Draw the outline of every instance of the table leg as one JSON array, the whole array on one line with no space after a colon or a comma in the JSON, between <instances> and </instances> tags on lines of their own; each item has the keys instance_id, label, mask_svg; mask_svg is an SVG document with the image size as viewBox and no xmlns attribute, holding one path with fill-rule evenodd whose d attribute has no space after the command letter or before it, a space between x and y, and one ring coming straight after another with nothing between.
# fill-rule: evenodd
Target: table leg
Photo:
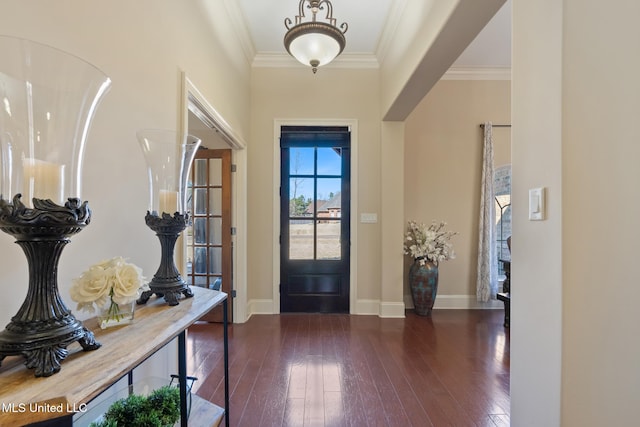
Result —
<instances>
[{"instance_id":1,"label":"table leg","mask_svg":"<svg viewBox=\"0 0 640 427\"><path fill-rule=\"evenodd\" d=\"M186 343L186 332L182 331L178 336L178 367L179 385L180 403L181 427L188 427L187 391Z\"/></svg>"},{"instance_id":2,"label":"table leg","mask_svg":"<svg viewBox=\"0 0 640 427\"><path fill-rule=\"evenodd\" d=\"M225 401L225 426L229 427L229 371L228 348L228 298L224 300L223 309L223 334L224 356L224 371Z\"/></svg>"}]
</instances>

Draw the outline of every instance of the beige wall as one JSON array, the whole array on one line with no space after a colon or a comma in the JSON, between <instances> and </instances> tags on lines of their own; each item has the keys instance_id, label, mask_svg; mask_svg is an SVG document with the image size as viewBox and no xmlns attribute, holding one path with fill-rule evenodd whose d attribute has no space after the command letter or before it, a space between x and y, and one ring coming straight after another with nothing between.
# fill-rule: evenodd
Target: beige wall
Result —
<instances>
[{"instance_id":1,"label":"beige wall","mask_svg":"<svg viewBox=\"0 0 640 427\"><path fill-rule=\"evenodd\" d=\"M447 298L466 298L468 304L474 304L476 292L477 238L483 139L483 133L479 124L489 121L495 124L510 124L510 81L440 80L407 119L405 125L404 185L405 199L405 221L416 220L426 223L443 220L448 223L448 228L459 233L453 240L457 258L441 264L437 305L447 304ZM493 128L495 166L509 164L511 136L509 128ZM406 256L407 269L411 260ZM405 284L405 294L410 294Z\"/></svg>"},{"instance_id":2,"label":"beige wall","mask_svg":"<svg viewBox=\"0 0 640 427\"><path fill-rule=\"evenodd\" d=\"M85 59L104 71L113 81L112 88L98 109L88 140L85 161L83 199L88 200L93 212L91 224L73 238L62 254L59 275L59 286L65 302L75 311L75 305L68 295L71 280L92 264L109 257L123 256L141 267L148 278L152 277L159 265L160 247L157 238L145 225L144 218L147 207L147 185L144 160L135 135L140 128L179 128L181 115L181 72L186 72L190 79L240 135L249 135L249 65L237 48L231 57L229 47L234 44L234 34L222 14L216 27L219 32L226 32L225 45L217 41L203 17L201 1L187 2L141 0L137 1L117 0L106 2L76 0L19 2L1 0L0 5L0 26L2 34L22 37L49 44ZM0 301L0 325L4 326L17 311L26 294L27 282L27 268L24 254L9 235L0 233L0 269L4 297ZM80 312L77 317L86 318L88 314ZM219 5L224 11L223 0L218 0Z\"/></svg>"},{"instance_id":3,"label":"beige wall","mask_svg":"<svg viewBox=\"0 0 640 427\"><path fill-rule=\"evenodd\" d=\"M512 174L512 227L514 238L512 244L512 274L511 361L511 419L515 426L560 426L560 400L562 328L562 228L563 224L562 145L562 3L554 0L537 2L513 2L512 117L513 121ZM542 186L547 188L546 207L547 220L532 222L528 221L528 189Z\"/></svg>"},{"instance_id":4,"label":"beige wall","mask_svg":"<svg viewBox=\"0 0 640 427\"><path fill-rule=\"evenodd\" d=\"M424 0L402 2L402 9L397 17L392 15L387 22L394 26L392 39L382 38L377 54L381 64L381 96L383 119L390 121L403 121L408 116L488 22L503 5L505 0Z\"/></svg>"},{"instance_id":5,"label":"beige wall","mask_svg":"<svg viewBox=\"0 0 640 427\"><path fill-rule=\"evenodd\" d=\"M259 69L251 72L236 43L227 17L221 13L213 28L203 18L202 8L212 2L149 1L0 0L1 33L34 39L73 53L103 69L115 82L98 111L87 146L84 193L94 212L91 224L65 248L60 265L60 289L67 302L70 279L101 258L123 255L152 275L158 263L158 241L143 223L147 195L143 161L134 134L141 127L178 127L181 71L186 71L196 86L246 141L249 170L248 290L250 299L273 299L273 123L275 119L342 118L358 120L359 134L357 212L381 212L396 220L389 204L399 201L386 189L381 172L387 165L399 166L401 159L384 157L405 131L405 219L446 219L461 235L455 239L460 257L443 265L441 295L473 295L475 210L473 180L479 176L480 122L507 120L510 115L488 114L499 103L487 102L506 89L487 89L488 82L440 82L410 117L404 129L381 129L380 77L377 71L322 69L313 77L307 69ZM638 53L640 2L620 0L599 2L541 0L513 3L513 84L512 103L514 229L513 264L514 283L511 347L512 424L520 426L575 426L634 425L640 417L638 395L640 344L635 337L633 314L640 296L635 267L638 252L640 204L637 193L640 130L635 124L640 105L640 59ZM384 242L398 243L394 229L378 224L358 224L358 298L364 300L394 299L380 275ZM27 266L23 254L7 234L0 241L3 296L0 302L0 324L6 324L26 295ZM526 220L527 189L547 186L547 221L531 222ZM385 88L384 105L391 105L403 82ZM389 268L383 279L398 280L397 269ZM212 3L224 11L224 0Z\"/></svg>"},{"instance_id":6,"label":"beige wall","mask_svg":"<svg viewBox=\"0 0 640 427\"><path fill-rule=\"evenodd\" d=\"M513 135L515 143L513 149L514 236L512 275L520 283L513 290L511 333L511 370L512 424L520 426L636 426L639 418L640 341L636 338L636 307L640 297L637 275L640 205L638 194L640 146L640 131L636 123L640 105L640 58L637 47L640 31L635 21L640 12L640 4L632 1L588 2L578 0L513 2ZM548 220L530 223L526 218L527 190L535 186L547 186Z\"/></svg>"},{"instance_id":7,"label":"beige wall","mask_svg":"<svg viewBox=\"0 0 640 427\"><path fill-rule=\"evenodd\" d=\"M279 191L273 177L279 175L279 170L274 170L278 156L278 148L274 139L274 120L321 120L348 119L357 121L358 133L357 172L351 179L357 186L352 193L356 197L357 209L351 212L352 216L359 217L360 212L380 213L380 171L381 167L379 89L377 70L323 68L315 75L306 67L288 69L254 68L252 76L252 115L251 144L248 150L248 296L250 304L254 304L253 312L266 310L255 307L271 307L274 297L274 276L279 274L274 264L274 243L274 227L277 222L278 211L274 211L274 196ZM381 249L380 229L379 224L357 224L357 299L379 301L381 297L380 265Z\"/></svg>"},{"instance_id":8,"label":"beige wall","mask_svg":"<svg viewBox=\"0 0 640 427\"><path fill-rule=\"evenodd\" d=\"M387 317L404 317L405 304L403 288L404 284L404 255L402 250L404 237L404 191L398 191L404 187L404 149L405 141L404 134L405 126L404 122L387 122L382 123L381 141L382 155L384 166L381 170L381 220L381 248L383 261L381 265L382 295L383 303L380 308L380 315Z\"/></svg>"},{"instance_id":9,"label":"beige wall","mask_svg":"<svg viewBox=\"0 0 640 427\"><path fill-rule=\"evenodd\" d=\"M562 113L563 229L563 271L562 424L569 426L636 425L640 418L640 342L637 338L637 304L640 299L637 268L640 237L640 200L638 186L640 179L640 129L637 124L640 107L640 52L638 48L640 3L629 1L585 4L577 0L565 0L564 4ZM601 28L598 35L592 34L595 25ZM612 297L606 297L606 290L612 290Z\"/></svg>"}]
</instances>

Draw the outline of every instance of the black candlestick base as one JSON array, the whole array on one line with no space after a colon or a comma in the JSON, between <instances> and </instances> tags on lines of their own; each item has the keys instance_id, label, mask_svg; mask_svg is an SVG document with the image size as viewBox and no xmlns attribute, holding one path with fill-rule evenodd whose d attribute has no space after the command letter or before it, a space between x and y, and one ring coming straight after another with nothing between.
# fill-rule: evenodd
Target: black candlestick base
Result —
<instances>
[{"instance_id":1,"label":"black candlestick base","mask_svg":"<svg viewBox=\"0 0 640 427\"><path fill-rule=\"evenodd\" d=\"M161 218L157 215L147 212L145 219L146 224L154 231L160 240L162 253L160 266L149 285L150 290L143 292L141 296L137 301L138 304L145 304L153 294L164 298L168 305L174 306L179 304L179 298L182 294L186 298L193 297L193 293L188 284L184 281L175 265L174 258L174 254L175 244L181 232L185 229L188 222L188 214L181 214L176 212L173 217L167 213L163 213Z\"/></svg>"},{"instance_id":2,"label":"black candlestick base","mask_svg":"<svg viewBox=\"0 0 640 427\"><path fill-rule=\"evenodd\" d=\"M0 361L10 355L22 355L26 360L25 365L34 371L36 377L53 375L61 369L60 363L68 355L67 346L77 340L85 351L97 349L101 346L95 339L92 333L84 327L66 307L59 293L57 279L57 268L62 250L70 241L69 237L81 231L90 222L91 212L86 202L81 204L79 199L69 199L65 206L60 206L49 200L33 199L34 209L28 208L20 201L21 195L17 194L11 204L0 198L0 229L5 232L14 236L26 255L29 267L29 283L27 296L18 312L0 334Z\"/></svg>"}]
</instances>

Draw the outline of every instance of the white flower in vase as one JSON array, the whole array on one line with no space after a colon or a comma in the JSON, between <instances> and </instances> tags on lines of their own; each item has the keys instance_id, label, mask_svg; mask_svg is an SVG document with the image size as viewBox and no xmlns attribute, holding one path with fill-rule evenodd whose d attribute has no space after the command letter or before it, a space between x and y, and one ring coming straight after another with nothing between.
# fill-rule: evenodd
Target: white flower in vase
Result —
<instances>
[{"instance_id":1,"label":"white flower in vase","mask_svg":"<svg viewBox=\"0 0 640 427\"><path fill-rule=\"evenodd\" d=\"M73 281L70 291L71 298L77 303L77 309L93 313L96 308L105 312L98 315L103 329L113 323L117 324L125 320L131 320L133 316L133 303L147 287L141 269L135 265L127 262L123 257L117 257L103 261L92 266ZM128 305L132 308L125 310L121 307Z\"/></svg>"},{"instance_id":2,"label":"white flower in vase","mask_svg":"<svg viewBox=\"0 0 640 427\"><path fill-rule=\"evenodd\" d=\"M405 236L404 253L411 256L422 265L429 261L433 262L437 265L439 262L456 258L450 239L458 232L448 231L445 230L446 222L433 222L428 227L423 223L419 223L415 221L409 221Z\"/></svg>"}]
</instances>

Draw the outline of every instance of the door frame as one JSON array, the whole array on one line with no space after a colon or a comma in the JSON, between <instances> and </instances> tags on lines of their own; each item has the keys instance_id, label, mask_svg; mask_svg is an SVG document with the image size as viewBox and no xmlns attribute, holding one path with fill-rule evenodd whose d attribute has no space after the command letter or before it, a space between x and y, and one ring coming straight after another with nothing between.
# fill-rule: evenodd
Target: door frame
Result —
<instances>
[{"instance_id":1,"label":"door frame","mask_svg":"<svg viewBox=\"0 0 640 427\"><path fill-rule=\"evenodd\" d=\"M247 165L246 142L228 123L224 118L209 102L188 77L186 73L182 71L182 93L180 121L180 130L188 133L189 121L189 111L193 112L206 125L217 132L220 136L232 149L232 163L237 166L236 172L232 173L232 206L231 225L237 229L234 238L234 261L232 269L234 288L237 293L237 297L228 296L230 304L233 304L234 318L234 323L243 323L248 319L247 306L247 282L246 278L247 262L247 238L246 234L247 226ZM183 238L182 248L181 271L186 271L186 242Z\"/></svg>"},{"instance_id":2,"label":"door frame","mask_svg":"<svg viewBox=\"0 0 640 427\"><path fill-rule=\"evenodd\" d=\"M357 210L358 190L358 121L354 119L275 119L274 123L273 164L273 224L272 228L273 232L273 270L273 292L272 297L273 313L280 313L280 295L279 291L280 279L280 248L279 237L281 233L280 222L280 197L279 192L281 177L280 170L281 166L280 155L280 135L282 126L345 126L349 128L351 133L351 193L350 208L351 212L350 225L350 236L351 240L350 251L350 262L349 266L350 272L349 310L350 314L355 314L357 305L357 248L358 244L357 229L359 215Z\"/></svg>"}]
</instances>

